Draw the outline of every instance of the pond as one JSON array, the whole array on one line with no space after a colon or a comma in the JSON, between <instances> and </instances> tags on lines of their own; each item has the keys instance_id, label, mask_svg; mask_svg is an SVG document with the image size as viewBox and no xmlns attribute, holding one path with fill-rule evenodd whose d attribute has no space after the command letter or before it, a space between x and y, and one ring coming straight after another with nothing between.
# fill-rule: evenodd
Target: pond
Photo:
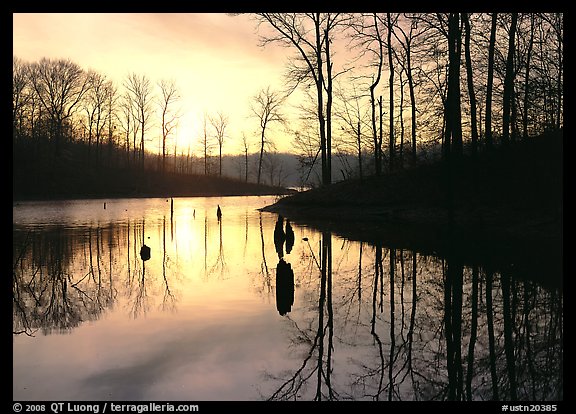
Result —
<instances>
[{"instance_id":1,"label":"pond","mask_svg":"<svg viewBox=\"0 0 576 414\"><path fill-rule=\"evenodd\" d=\"M563 400L563 289L542 286L513 272L466 265L456 257L445 258L351 240L301 224L289 223L276 214L258 211L276 200L270 196L83 200L24 202L13 205L13 400L170 401L339 400L501 400L554 401ZM223 217L216 217L219 205Z\"/></svg>"}]
</instances>

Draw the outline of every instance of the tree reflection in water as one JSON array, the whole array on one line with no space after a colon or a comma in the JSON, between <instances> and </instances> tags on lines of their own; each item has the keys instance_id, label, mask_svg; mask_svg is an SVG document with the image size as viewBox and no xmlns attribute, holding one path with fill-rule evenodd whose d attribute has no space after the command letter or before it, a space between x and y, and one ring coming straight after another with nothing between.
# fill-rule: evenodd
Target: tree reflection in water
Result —
<instances>
[{"instance_id":1,"label":"tree reflection in water","mask_svg":"<svg viewBox=\"0 0 576 414\"><path fill-rule=\"evenodd\" d=\"M115 302L115 293L112 278L103 276L106 269L102 269L103 242L106 232L98 230L90 229L87 235L81 235L77 238L70 237L62 227L57 227L48 232L37 232L32 230L26 233L24 239L14 241L13 288L13 330L15 334L23 333L33 335L39 330L45 335L55 332L68 332L79 325L84 321L97 320L105 309ZM74 270L77 265L72 259L80 237L85 248L84 252L85 270L77 280Z\"/></svg>"},{"instance_id":2,"label":"tree reflection in water","mask_svg":"<svg viewBox=\"0 0 576 414\"><path fill-rule=\"evenodd\" d=\"M338 268L338 277L334 284L332 274L332 236L324 231L322 235L317 297L308 297L318 305L314 320L291 317L291 337L303 356L296 369L278 376L268 373L267 378L279 384L269 396L270 400L326 399L413 400L562 400L563 322L561 288L545 288L522 278L508 269L493 270L476 265L468 266L456 255L440 258L420 255L415 252L374 246L371 251L373 265L347 269ZM339 358L338 352L347 352L345 348L355 349L352 357ZM364 301L360 293L370 287L366 283L371 283L371 296ZM358 301L358 308L350 306L353 301ZM362 243L358 243L360 253L364 251ZM361 277L368 272L373 278ZM311 249L310 262L315 259Z\"/></svg>"},{"instance_id":3,"label":"tree reflection in water","mask_svg":"<svg viewBox=\"0 0 576 414\"><path fill-rule=\"evenodd\" d=\"M293 352L287 362L294 364L289 371L267 372L265 398L273 400L527 400L534 401L563 400L563 296L561 288L547 288L525 279L513 268L492 268L484 264L467 264L455 254L440 258L401 249L342 240L325 231L321 233L310 231L310 242L295 244L291 259L281 258L298 277L280 288L286 295L290 307L282 305L282 322ZM13 333L27 335L69 332L83 322L96 320L122 299L132 317L140 317L157 302L162 310L175 310L179 296L175 265L167 239L167 230L170 225L170 240L177 229L171 215L169 224L165 218L148 233L149 223L142 220L91 227L71 228L57 225L41 231L14 232L13 265ZM266 254L272 234L264 233L263 214L254 218L254 230L260 225L260 234L254 233L257 250L250 264L262 288L255 291L262 296L274 295ZM139 251L144 241L157 230L160 240L149 261L140 260ZM223 266L225 249L223 234L220 221L217 251L210 256ZM211 247L208 242L209 222L205 217L203 237L205 260ZM204 262L205 277L211 271L210 264ZM158 266L146 265L155 260L162 263ZM242 238L248 239L248 224Z\"/></svg>"},{"instance_id":4,"label":"tree reflection in water","mask_svg":"<svg viewBox=\"0 0 576 414\"><path fill-rule=\"evenodd\" d=\"M333 338L332 283L332 235L328 232L322 232L320 265L317 269L320 273L320 287L318 299L318 320L314 333L312 324L306 329L302 329L292 319L293 327L296 331L297 341L306 344L307 349L305 358L299 368L285 379L278 389L267 399L272 400L294 400L299 398L311 379L315 377L315 392L312 399L316 401L338 399L338 395L333 388L331 380L332 372L332 353L334 349ZM270 375L270 379L279 380L281 378Z\"/></svg>"},{"instance_id":5,"label":"tree reflection in water","mask_svg":"<svg viewBox=\"0 0 576 414\"><path fill-rule=\"evenodd\" d=\"M15 233L13 276L13 333L33 335L39 330L45 335L55 332L69 332L84 322L97 320L109 308L114 306L120 292L127 300L130 316L137 318L145 314L151 305L148 295L148 287L157 281L151 280L146 268L146 261L140 257L140 248L144 244L145 224L143 219L140 223L129 222L124 226L107 225L103 227L88 227L85 231L56 226L49 230ZM164 248L162 269L163 291L162 308L174 310L176 298L170 287L166 266L168 259ZM123 246L125 240L126 271L120 274L116 266L115 249ZM167 224L163 222L164 247ZM125 277L121 284L117 285L123 273ZM123 256L119 250L116 255Z\"/></svg>"}]
</instances>

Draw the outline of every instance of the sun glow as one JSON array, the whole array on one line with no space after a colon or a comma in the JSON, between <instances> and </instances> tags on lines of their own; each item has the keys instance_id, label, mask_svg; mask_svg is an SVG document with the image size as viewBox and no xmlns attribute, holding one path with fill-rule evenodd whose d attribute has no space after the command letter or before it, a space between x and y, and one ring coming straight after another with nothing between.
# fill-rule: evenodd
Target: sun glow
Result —
<instances>
[{"instance_id":1,"label":"sun glow","mask_svg":"<svg viewBox=\"0 0 576 414\"><path fill-rule=\"evenodd\" d=\"M248 14L233 16L221 13L210 14L206 13L121 13L117 14L97 13L14 13L13 18L13 55L27 62L39 61L43 57L54 59L69 59L85 70L93 70L111 79L122 95L127 75L133 73L146 76L153 87L155 95L159 95L158 82L173 81L181 98L173 104L172 111L179 114L178 127L169 139L169 153L173 154L175 143L177 154L199 151L204 132L203 117L221 112L229 118L222 153L238 153L243 133L250 140L257 142L259 123L250 116L250 101L259 90L267 87L280 88L288 52L282 48L259 48L255 23ZM161 148L161 118L158 112L148 128L148 141L152 143L151 148ZM280 137L277 141L278 149L289 149L288 140ZM156 99L153 107L160 107Z\"/></svg>"}]
</instances>

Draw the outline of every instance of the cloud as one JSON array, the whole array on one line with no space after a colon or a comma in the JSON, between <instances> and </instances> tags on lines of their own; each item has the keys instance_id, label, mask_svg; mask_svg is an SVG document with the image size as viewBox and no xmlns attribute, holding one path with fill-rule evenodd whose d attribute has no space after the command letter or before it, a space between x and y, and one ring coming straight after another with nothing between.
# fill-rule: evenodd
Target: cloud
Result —
<instances>
[{"instance_id":1,"label":"cloud","mask_svg":"<svg viewBox=\"0 0 576 414\"><path fill-rule=\"evenodd\" d=\"M261 380L261 369L257 361L267 361L273 365L273 361L284 360L282 340L281 335L270 335L271 330L277 322L272 308L269 313L255 315L250 312L236 316L231 316L226 324L215 324L203 323L197 318L188 325L181 321L163 326L162 332L156 332L148 341L143 338L144 353L140 348L138 357L132 357L129 349L123 349L126 357L121 366L107 367L84 379L80 385L79 395L87 395L91 399L136 400L165 399L197 399L201 400L240 399L258 399L255 390ZM218 320L225 321L225 317ZM118 354L114 360L118 361Z\"/></svg>"}]
</instances>

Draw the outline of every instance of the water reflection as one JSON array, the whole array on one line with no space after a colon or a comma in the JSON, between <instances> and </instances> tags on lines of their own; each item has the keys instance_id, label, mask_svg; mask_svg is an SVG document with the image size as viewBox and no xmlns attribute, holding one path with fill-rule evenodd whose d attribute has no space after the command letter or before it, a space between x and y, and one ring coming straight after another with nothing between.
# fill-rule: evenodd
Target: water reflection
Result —
<instances>
[{"instance_id":1,"label":"water reflection","mask_svg":"<svg viewBox=\"0 0 576 414\"><path fill-rule=\"evenodd\" d=\"M116 296L113 278L102 268L106 261L104 249L113 245L113 235L103 229L88 229L87 235L83 233L72 237L60 226L44 232L30 231L22 234L23 238L15 242L14 248L13 283L13 333L32 335L39 330L44 334L55 332L66 332L86 321L97 320L107 307L114 303ZM82 254L83 270L79 275L74 274L76 243L83 242Z\"/></svg>"},{"instance_id":2,"label":"water reflection","mask_svg":"<svg viewBox=\"0 0 576 414\"><path fill-rule=\"evenodd\" d=\"M294 243L294 232L288 221L286 223L286 230L284 230L284 218L279 214L274 227L273 237L275 249L279 260L276 269L276 276L275 280L276 288L276 306L279 314L283 316L290 312L294 302L294 273L291 264L285 261L284 254L284 244L286 241L286 254L290 254Z\"/></svg>"},{"instance_id":3,"label":"water reflection","mask_svg":"<svg viewBox=\"0 0 576 414\"><path fill-rule=\"evenodd\" d=\"M214 206L205 209L203 220L196 221L196 208L183 213L176 202L170 204L170 215L160 212L77 226L58 224L42 227L13 226L13 339L68 332L101 319L112 324L116 314L127 314L135 321L165 311L187 323L194 316L196 323L224 324L232 314L245 312L251 294L261 298L265 306L254 318L265 319L265 313L276 315L262 335L248 338L256 349L273 340L273 327L281 327L280 363L262 351L246 367L265 363L265 376L256 370L243 375L261 379L248 385L261 393L246 398L280 400L521 400L542 401L563 399L563 290L545 287L523 278L513 267L495 269L485 266L465 264L456 253L440 257L422 255L417 252L345 240L331 234L289 223L284 218L255 211L226 209L225 217L214 217ZM212 371L228 373L229 357L214 359ZM207 334L202 340L217 348L222 346L221 334L213 338ZM193 312L188 309L207 309L210 302L218 304L218 312ZM270 255L278 257L274 276L269 268ZM186 392L181 398L204 399L203 395ZM142 254L142 247L150 247L151 255ZM175 330L173 340L177 341L181 331ZM187 374L181 373L181 382L186 383ZM202 288L207 293L193 295ZM106 211L114 209L109 202Z\"/></svg>"},{"instance_id":4,"label":"water reflection","mask_svg":"<svg viewBox=\"0 0 576 414\"><path fill-rule=\"evenodd\" d=\"M276 303L277 309L280 315L283 316L290 312L294 301L294 274L290 264L286 262L282 257L277 264L276 273Z\"/></svg>"},{"instance_id":5,"label":"water reflection","mask_svg":"<svg viewBox=\"0 0 576 414\"><path fill-rule=\"evenodd\" d=\"M284 220L282 216L278 215L276 223L274 229L273 237L275 248L280 260L284 255L284 243L286 239L286 234L284 230Z\"/></svg>"},{"instance_id":6,"label":"water reflection","mask_svg":"<svg viewBox=\"0 0 576 414\"><path fill-rule=\"evenodd\" d=\"M477 266L467 267L456 257L441 258L422 256L415 252L385 248L379 245L371 247L373 262L370 268L364 267L361 261L364 245L359 242L358 269L338 267L338 280L334 282L332 276L332 239L330 233L322 232L320 266L316 269L320 277L318 297L310 298L318 305L313 319L302 321L292 319L292 341L299 346L300 363L296 362L293 370L282 376L270 375L279 385L270 400L293 400L297 399L330 400L368 399L373 400L563 400L563 336L562 295L560 290L547 290L506 270L497 273ZM337 357L336 352L354 352L348 363ZM371 298L363 301L361 292L370 286ZM310 260L317 262L311 249ZM353 245L343 241L344 249Z\"/></svg>"}]
</instances>

